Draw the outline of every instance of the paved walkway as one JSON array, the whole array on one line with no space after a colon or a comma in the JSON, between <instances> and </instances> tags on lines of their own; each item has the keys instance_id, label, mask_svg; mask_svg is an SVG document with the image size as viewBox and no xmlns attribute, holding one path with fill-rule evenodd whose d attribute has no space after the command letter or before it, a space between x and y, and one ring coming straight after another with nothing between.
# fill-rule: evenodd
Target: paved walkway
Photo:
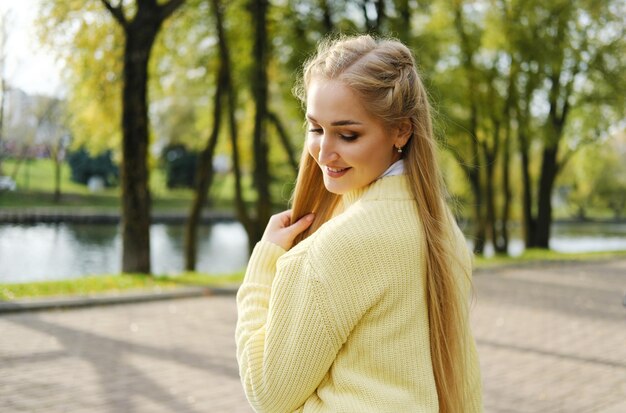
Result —
<instances>
[{"instance_id":1,"label":"paved walkway","mask_svg":"<svg viewBox=\"0 0 626 413\"><path fill-rule=\"evenodd\" d=\"M29 412L149 413L250 412L239 384L233 335L236 316L234 296L217 296L80 309L0 315L0 413ZM483 271L475 276L476 296L472 320L482 364L485 409L487 413L570 412L626 413L626 308L622 303L626 288L626 259L591 263L574 263Z\"/></svg>"}]
</instances>

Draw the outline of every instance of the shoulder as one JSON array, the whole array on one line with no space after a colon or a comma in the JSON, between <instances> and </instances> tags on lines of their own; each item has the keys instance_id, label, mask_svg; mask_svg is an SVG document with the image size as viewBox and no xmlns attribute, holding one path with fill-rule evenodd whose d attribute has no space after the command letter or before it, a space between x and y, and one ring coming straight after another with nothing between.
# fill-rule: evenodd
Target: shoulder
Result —
<instances>
[{"instance_id":1,"label":"shoulder","mask_svg":"<svg viewBox=\"0 0 626 413\"><path fill-rule=\"evenodd\" d=\"M323 224L318 231L310 237L310 241L306 246L307 254L313 265L322 273L337 272L350 274L355 273L362 275L366 273L390 273L390 266L396 265L400 259L408 254L418 255L418 251L423 245L422 230L414 201L402 199L387 200L363 199L354 204L340 215Z\"/></svg>"}]
</instances>

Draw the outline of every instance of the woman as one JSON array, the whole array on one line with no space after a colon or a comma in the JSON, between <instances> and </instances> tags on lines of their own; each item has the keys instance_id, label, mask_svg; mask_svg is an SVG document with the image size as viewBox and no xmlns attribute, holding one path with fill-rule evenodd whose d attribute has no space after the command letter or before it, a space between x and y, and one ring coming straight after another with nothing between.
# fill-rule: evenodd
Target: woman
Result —
<instances>
[{"instance_id":1,"label":"woman","mask_svg":"<svg viewBox=\"0 0 626 413\"><path fill-rule=\"evenodd\" d=\"M400 42L362 36L323 42L315 56L305 64L303 80L296 94L305 103L308 132L293 199L293 209L273 216L253 252L238 296L237 353L241 377L249 402L259 412L423 412L470 413L482 411L478 361L469 327L467 302L471 283L471 259L462 235L444 203L444 192L437 164L427 95L417 74L412 53Z\"/></svg>"}]
</instances>

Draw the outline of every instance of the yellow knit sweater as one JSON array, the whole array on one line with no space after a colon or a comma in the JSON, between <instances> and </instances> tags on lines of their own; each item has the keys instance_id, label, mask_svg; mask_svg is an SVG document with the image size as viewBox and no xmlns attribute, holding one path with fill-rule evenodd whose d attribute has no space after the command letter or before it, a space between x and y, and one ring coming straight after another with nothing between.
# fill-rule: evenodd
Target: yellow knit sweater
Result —
<instances>
[{"instance_id":1,"label":"yellow knit sweater","mask_svg":"<svg viewBox=\"0 0 626 413\"><path fill-rule=\"evenodd\" d=\"M423 233L406 175L383 177L366 188L343 195L344 211L323 225L312 235L287 252L275 244L260 241L253 251L243 283L238 293L237 354L241 377L248 400L257 412L334 412L365 413L438 412L438 399L431 365L425 285L425 254ZM473 404L462 413L482 412L478 361L472 340L468 347ZM450 229L464 264L469 271L470 257L460 231L454 226Z\"/></svg>"}]
</instances>

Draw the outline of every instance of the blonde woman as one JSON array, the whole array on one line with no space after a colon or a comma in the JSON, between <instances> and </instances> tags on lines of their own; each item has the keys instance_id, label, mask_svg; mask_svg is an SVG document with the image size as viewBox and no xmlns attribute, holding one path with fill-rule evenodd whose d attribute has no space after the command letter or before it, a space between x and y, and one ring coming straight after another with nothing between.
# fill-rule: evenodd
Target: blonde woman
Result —
<instances>
[{"instance_id":1,"label":"blonde woman","mask_svg":"<svg viewBox=\"0 0 626 413\"><path fill-rule=\"evenodd\" d=\"M244 389L251 405L259 412L424 412L469 413L482 411L479 366L468 319L468 298L471 285L471 258L462 236L444 202L444 191L437 163L427 95L416 70L414 58L408 48L398 41L361 36L328 41L320 45L316 55L305 64L303 79L296 93L305 105L308 130L293 199L293 209L271 217L263 237L253 251L242 286L238 292L237 355Z\"/></svg>"}]
</instances>

